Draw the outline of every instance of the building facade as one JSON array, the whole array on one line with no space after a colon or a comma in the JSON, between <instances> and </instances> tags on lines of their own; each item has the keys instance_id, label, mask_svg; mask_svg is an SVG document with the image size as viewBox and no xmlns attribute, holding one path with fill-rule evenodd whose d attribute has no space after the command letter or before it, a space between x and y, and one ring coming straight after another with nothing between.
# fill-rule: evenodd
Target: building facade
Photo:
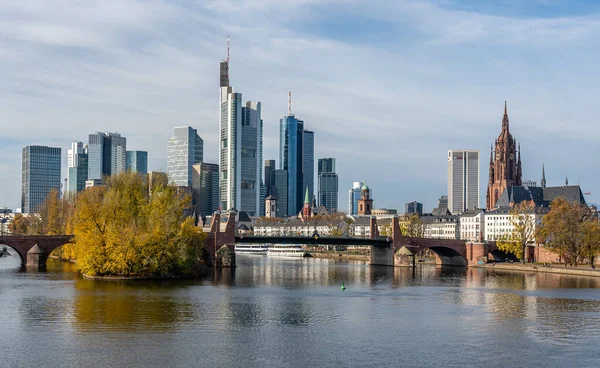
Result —
<instances>
[{"instance_id":1,"label":"building facade","mask_svg":"<svg viewBox=\"0 0 600 368\"><path fill-rule=\"evenodd\" d=\"M113 175L122 172L126 170L126 138L117 133L105 133L97 132L89 135L88 146L88 179L92 180L96 179L101 180L106 175Z\"/></svg>"},{"instance_id":2,"label":"building facade","mask_svg":"<svg viewBox=\"0 0 600 368\"><path fill-rule=\"evenodd\" d=\"M496 207L496 203L500 196L507 186L522 186L522 170L520 148L517 153L517 142L512 136L509 130L509 121L507 111L506 101L505 103L504 113L502 121L502 129L500 135L495 141L495 145L490 154L489 179L486 197L486 208L488 211Z\"/></svg>"},{"instance_id":3,"label":"building facade","mask_svg":"<svg viewBox=\"0 0 600 368\"><path fill-rule=\"evenodd\" d=\"M351 215L358 215L358 200L360 199L361 195L361 189L364 184L364 182L360 181L358 182L353 182L352 189L351 187L349 191L349 195L348 214Z\"/></svg>"},{"instance_id":4,"label":"building facade","mask_svg":"<svg viewBox=\"0 0 600 368\"><path fill-rule=\"evenodd\" d=\"M147 151L126 151L126 170L134 172L143 174L147 174L148 170L148 155Z\"/></svg>"},{"instance_id":5,"label":"building facade","mask_svg":"<svg viewBox=\"0 0 600 368\"><path fill-rule=\"evenodd\" d=\"M279 161L281 170L286 170L288 174L287 215L290 216L296 215L302 209L304 196L304 184L303 175L304 151L303 147L304 141L303 137L304 129L304 122L296 118L292 113L280 120L280 138Z\"/></svg>"},{"instance_id":6,"label":"building facade","mask_svg":"<svg viewBox=\"0 0 600 368\"><path fill-rule=\"evenodd\" d=\"M459 214L468 209L479 208L479 150L449 150L447 159L448 165L447 171L448 179L448 208L452 214Z\"/></svg>"},{"instance_id":7,"label":"building facade","mask_svg":"<svg viewBox=\"0 0 600 368\"><path fill-rule=\"evenodd\" d=\"M361 197L358 201L358 215L371 215L371 214L373 207L373 199L370 198L370 190L368 186L367 186L365 181L365 183L361 189Z\"/></svg>"},{"instance_id":8,"label":"building facade","mask_svg":"<svg viewBox=\"0 0 600 368\"><path fill-rule=\"evenodd\" d=\"M468 210L462 213L460 217L460 239L467 241L474 242L482 242L485 238L485 211L480 209L471 209L473 210Z\"/></svg>"},{"instance_id":9,"label":"building facade","mask_svg":"<svg viewBox=\"0 0 600 368\"><path fill-rule=\"evenodd\" d=\"M216 164L206 163L192 164L192 183L193 203L197 216L212 216L214 212L218 210L219 206L218 193L219 195L219 166Z\"/></svg>"},{"instance_id":10,"label":"building facade","mask_svg":"<svg viewBox=\"0 0 600 368\"><path fill-rule=\"evenodd\" d=\"M82 191L85 187L85 183L88 179L88 160L87 147L84 147L84 149L77 153L73 154L71 161L72 166L68 166L68 180L67 182L68 188L67 188L70 193L76 193Z\"/></svg>"},{"instance_id":11,"label":"building facade","mask_svg":"<svg viewBox=\"0 0 600 368\"><path fill-rule=\"evenodd\" d=\"M275 160L270 159L272 160L265 160L264 163L264 182L266 190L265 194L267 196L271 195L271 171L276 169L276 167Z\"/></svg>"},{"instance_id":12,"label":"building facade","mask_svg":"<svg viewBox=\"0 0 600 368\"><path fill-rule=\"evenodd\" d=\"M235 93L229 82L229 56L226 61L221 61L220 68L219 155L219 183L220 207L224 210L234 209L245 212L252 217L260 214L262 205L261 201L262 175L262 148L263 122L261 116L261 103L252 101L242 104L242 93Z\"/></svg>"},{"instance_id":13,"label":"building facade","mask_svg":"<svg viewBox=\"0 0 600 368\"><path fill-rule=\"evenodd\" d=\"M61 148L44 146L33 145L22 148L22 182L21 209L22 213L36 213L48 195L53 190L57 190L60 194L61 184Z\"/></svg>"},{"instance_id":14,"label":"building facade","mask_svg":"<svg viewBox=\"0 0 600 368\"><path fill-rule=\"evenodd\" d=\"M423 207L422 203L415 201L404 204L405 205L405 214L409 215L412 214L419 214L419 215L423 214Z\"/></svg>"},{"instance_id":15,"label":"building facade","mask_svg":"<svg viewBox=\"0 0 600 368\"><path fill-rule=\"evenodd\" d=\"M271 195L275 197L277 201L276 217L288 217L288 196L288 174L286 170L271 170Z\"/></svg>"},{"instance_id":16,"label":"building facade","mask_svg":"<svg viewBox=\"0 0 600 368\"><path fill-rule=\"evenodd\" d=\"M315 198L315 192L314 188L315 184L315 170L314 147L314 132L309 130L304 130L303 135L303 159L302 168L303 172L302 183L303 188L308 188L310 198Z\"/></svg>"},{"instance_id":17,"label":"building facade","mask_svg":"<svg viewBox=\"0 0 600 368\"><path fill-rule=\"evenodd\" d=\"M192 166L203 161L203 141L194 128L187 126L182 126L173 128L173 136L168 140L167 151L167 174L169 179L169 183L178 186L191 186L192 182L193 170Z\"/></svg>"},{"instance_id":18,"label":"building facade","mask_svg":"<svg viewBox=\"0 0 600 368\"><path fill-rule=\"evenodd\" d=\"M339 184L338 180L338 176L336 172L335 158L318 159L318 206L324 206L329 213L333 213L338 211Z\"/></svg>"},{"instance_id":19,"label":"building facade","mask_svg":"<svg viewBox=\"0 0 600 368\"><path fill-rule=\"evenodd\" d=\"M513 215L510 208L502 207L490 211L485 214L485 241L496 241L509 238L515 231L515 227L513 219ZM524 213L519 215L528 216L533 226L532 232L535 233L537 229L541 226L543 215L548 212L548 208L533 208L528 213Z\"/></svg>"},{"instance_id":20,"label":"building facade","mask_svg":"<svg viewBox=\"0 0 600 368\"><path fill-rule=\"evenodd\" d=\"M428 238L454 240L460 238L460 221L458 216L454 215L444 215L442 216L425 216L421 218L424 224L424 237Z\"/></svg>"}]
</instances>

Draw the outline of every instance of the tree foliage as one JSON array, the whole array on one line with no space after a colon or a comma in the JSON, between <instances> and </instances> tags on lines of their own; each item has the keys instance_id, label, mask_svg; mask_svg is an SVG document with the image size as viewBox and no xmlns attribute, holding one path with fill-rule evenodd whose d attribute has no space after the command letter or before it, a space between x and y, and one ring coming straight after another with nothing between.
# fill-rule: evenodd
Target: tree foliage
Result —
<instances>
[{"instance_id":1,"label":"tree foliage","mask_svg":"<svg viewBox=\"0 0 600 368\"><path fill-rule=\"evenodd\" d=\"M584 259L591 260L596 254L600 252L600 226L588 207L576 202L570 202L561 197L552 202L550 212L543 217L542 235L546 241L546 246L557 253L565 256L565 264L568 260L576 265Z\"/></svg>"},{"instance_id":2,"label":"tree foliage","mask_svg":"<svg viewBox=\"0 0 600 368\"><path fill-rule=\"evenodd\" d=\"M174 187L162 184L153 186L152 195L148 195L148 186L138 174L127 172L110 177L104 187L96 187L85 190L78 196L74 217L74 231L78 266L84 274L92 275L141 276L156 276L163 277L192 274L198 265L201 257L204 234L195 227L193 219L184 217L184 212L191 204L191 195L180 195Z\"/></svg>"},{"instance_id":3,"label":"tree foliage","mask_svg":"<svg viewBox=\"0 0 600 368\"><path fill-rule=\"evenodd\" d=\"M523 260L526 246L534 244L537 236L538 227L536 227L536 210L526 202L521 202L513 207L510 212L509 221L513 230L511 233L507 234L496 242L498 249L513 254L519 259Z\"/></svg>"}]
</instances>

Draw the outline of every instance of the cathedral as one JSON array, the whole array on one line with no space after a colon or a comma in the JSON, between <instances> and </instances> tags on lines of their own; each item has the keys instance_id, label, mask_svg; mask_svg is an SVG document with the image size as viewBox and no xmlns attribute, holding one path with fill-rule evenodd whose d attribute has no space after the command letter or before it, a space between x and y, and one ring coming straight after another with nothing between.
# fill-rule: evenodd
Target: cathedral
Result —
<instances>
[{"instance_id":1,"label":"cathedral","mask_svg":"<svg viewBox=\"0 0 600 368\"><path fill-rule=\"evenodd\" d=\"M507 187L514 186L522 186L522 167L521 163L520 146L517 153L517 145L516 141L512 136L509 130L509 121L507 111L506 100L505 102L504 113L502 121L502 129L500 135L495 141L495 147L492 147L490 159L489 178L486 200L486 208L488 211L496 207L496 203Z\"/></svg>"}]
</instances>

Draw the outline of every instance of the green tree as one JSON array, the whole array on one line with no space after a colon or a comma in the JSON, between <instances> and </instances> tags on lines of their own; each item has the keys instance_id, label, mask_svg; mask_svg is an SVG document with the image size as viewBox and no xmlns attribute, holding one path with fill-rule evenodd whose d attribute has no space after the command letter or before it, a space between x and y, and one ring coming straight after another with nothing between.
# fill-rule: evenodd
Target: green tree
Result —
<instances>
[{"instance_id":1,"label":"green tree","mask_svg":"<svg viewBox=\"0 0 600 368\"><path fill-rule=\"evenodd\" d=\"M513 207L510 211L509 222L512 227L512 232L506 235L496 242L499 250L514 254L519 259L524 263L524 256L526 247L535 243L537 236L537 232L539 228L536 224L536 209L525 202L521 202Z\"/></svg>"},{"instance_id":2,"label":"green tree","mask_svg":"<svg viewBox=\"0 0 600 368\"><path fill-rule=\"evenodd\" d=\"M424 237L425 230L425 226L424 222L420 219L419 215L415 213L410 215L405 215L400 222L400 230L404 236L421 238Z\"/></svg>"}]
</instances>

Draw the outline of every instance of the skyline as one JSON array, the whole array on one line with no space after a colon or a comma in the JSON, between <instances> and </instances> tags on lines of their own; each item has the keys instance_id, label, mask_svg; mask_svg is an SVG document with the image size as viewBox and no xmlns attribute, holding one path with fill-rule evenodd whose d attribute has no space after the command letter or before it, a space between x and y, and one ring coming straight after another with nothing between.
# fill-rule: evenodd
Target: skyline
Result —
<instances>
[{"instance_id":1,"label":"skyline","mask_svg":"<svg viewBox=\"0 0 600 368\"><path fill-rule=\"evenodd\" d=\"M218 162L218 64L226 55L226 34L231 34L231 77L236 89L262 103L264 126L264 159L278 158L278 120L286 114L288 90L294 92L294 110L315 132L315 158L336 157L341 196L341 210L345 210L344 194L354 182L366 179L374 190L374 208L402 208L409 201L420 201L428 212L441 195L446 195L446 151L459 148L479 149L483 158L501 129L503 101L507 99L511 130L523 149L523 179L539 180L544 162L549 186L563 184L565 176L591 194L586 200L598 203L594 182L600 179L596 160L585 160L586 154L595 157L600 130L595 119L600 111L591 100L599 89L594 73L599 56L594 50L600 31L600 6L585 1L566 8L564 1L518 7L513 0L487 8L468 2L405 2L364 9L352 1L333 18L325 15L336 2L294 1L283 5L272 2L211 2L201 5L182 3L105 2L92 9L66 0L51 10L40 5L3 3L15 21L0 20L8 41L0 47L0 77L7 83L0 90L0 106L6 115L0 141L5 155L0 165L0 206L16 208L20 198L21 150L24 146L38 144L68 148L72 141L81 141L94 131L115 131L128 138L128 149L149 151L149 170L166 171L167 140L174 126L187 125L197 129L205 144L206 162ZM484 168L480 180L480 206L488 176ZM307 25L300 26L293 20L307 16ZM357 23L362 33L348 26ZM67 7L71 10L63 15L59 9ZM63 178L67 159L63 154ZM257 27L256 19L266 20Z\"/></svg>"}]
</instances>

